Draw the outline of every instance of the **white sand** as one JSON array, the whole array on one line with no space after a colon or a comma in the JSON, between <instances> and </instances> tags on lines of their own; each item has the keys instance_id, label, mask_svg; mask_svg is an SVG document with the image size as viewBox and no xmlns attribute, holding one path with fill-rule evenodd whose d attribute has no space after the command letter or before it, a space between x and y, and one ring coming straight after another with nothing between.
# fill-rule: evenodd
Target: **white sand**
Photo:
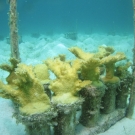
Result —
<instances>
[{"instance_id":1,"label":"white sand","mask_svg":"<svg viewBox=\"0 0 135 135\"><path fill-rule=\"evenodd\" d=\"M133 35L114 35L116 36L102 34L82 35L78 35L78 39L75 41L69 39L65 39L63 34L59 35L55 35L51 37L48 37L43 35L39 38L38 39L30 37L31 36L23 36L23 43L20 44L20 54L22 62L28 64L33 64L42 63L42 61L50 57L53 57L58 55L59 54L66 54L67 59L71 59L75 58L68 50L69 47L73 46L77 46L81 48L85 51L88 51L93 52L97 51L98 46L101 45L114 46L116 52L121 51L126 53L128 59L132 61ZM21 123L17 125L14 118L12 118L13 110L11 101L6 99L0 98L0 135L25 135L24 127ZM99 134L102 135L135 135L135 115L134 113L134 118L130 120L130 119L125 118L120 121L109 129L109 130L104 133ZM6 40L2 41L0 41L0 64L5 63L9 63L8 60L10 57L10 45L6 43ZM8 73L0 69L0 79L5 82L5 78L8 74Z\"/></svg>"}]
</instances>

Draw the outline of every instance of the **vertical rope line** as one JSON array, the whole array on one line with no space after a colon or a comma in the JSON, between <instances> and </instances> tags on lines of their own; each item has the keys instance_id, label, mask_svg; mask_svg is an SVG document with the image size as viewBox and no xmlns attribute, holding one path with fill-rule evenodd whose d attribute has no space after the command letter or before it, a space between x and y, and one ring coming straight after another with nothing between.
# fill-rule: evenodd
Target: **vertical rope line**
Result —
<instances>
[{"instance_id":1,"label":"vertical rope line","mask_svg":"<svg viewBox=\"0 0 135 135\"><path fill-rule=\"evenodd\" d=\"M9 20L10 34L10 39L11 53L11 57L15 58L19 60L20 60L19 55L18 39L18 34L17 19L18 21L17 12L17 3L16 1L18 0L10 0L9 3L10 7L9 12Z\"/></svg>"},{"instance_id":2,"label":"vertical rope line","mask_svg":"<svg viewBox=\"0 0 135 135\"><path fill-rule=\"evenodd\" d=\"M134 114L135 100L135 0L133 0L133 18L134 32L134 41L133 56L133 63L132 70L133 80L130 93L129 105L127 109L126 115L128 118L132 118L133 112Z\"/></svg>"}]
</instances>

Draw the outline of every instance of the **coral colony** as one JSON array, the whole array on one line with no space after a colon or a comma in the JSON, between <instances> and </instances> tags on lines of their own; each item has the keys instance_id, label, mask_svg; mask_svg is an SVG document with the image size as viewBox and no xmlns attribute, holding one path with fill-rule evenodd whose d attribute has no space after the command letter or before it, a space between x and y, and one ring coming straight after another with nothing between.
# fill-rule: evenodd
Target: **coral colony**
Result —
<instances>
[{"instance_id":1,"label":"coral colony","mask_svg":"<svg viewBox=\"0 0 135 135\"><path fill-rule=\"evenodd\" d=\"M48 59L43 62L43 64L39 64L34 66L21 63L14 58L9 59L11 65L5 64L0 65L0 68L10 73L6 78L7 84L0 81L0 96L7 99L11 99L13 101L15 109L14 117L16 118L17 122L20 122L24 124L26 129L27 134L32 135L51 135L53 131L54 135L75 135L75 130L77 127L77 123L76 114L78 110L82 112L79 119L79 124L92 129L90 135L96 133L103 132L109 128L113 124L125 116L127 105L127 99L130 88L132 82L132 78L130 73L127 69L131 66L130 62L122 64L115 64L115 63L126 59L125 53L120 52L114 53L115 50L111 47L105 46L100 46L96 53L85 52L81 49L77 47L72 47L68 50L77 57L75 60L66 61L65 55L60 55L52 59ZM56 77L53 81L49 77L49 69ZM109 121L107 117L111 118ZM106 117L107 120L103 119Z\"/></svg>"}]
</instances>

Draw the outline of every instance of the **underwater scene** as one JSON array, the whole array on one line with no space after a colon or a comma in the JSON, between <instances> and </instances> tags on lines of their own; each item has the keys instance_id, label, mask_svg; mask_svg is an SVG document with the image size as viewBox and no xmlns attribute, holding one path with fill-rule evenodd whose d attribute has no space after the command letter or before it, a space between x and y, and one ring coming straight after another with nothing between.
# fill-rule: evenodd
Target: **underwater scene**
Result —
<instances>
[{"instance_id":1,"label":"underwater scene","mask_svg":"<svg viewBox=\"0 0 135 135\"><path fill-rule=\"evenodd\" d=\"M135 135L135 46L135 0L0 0L0 135Z\"/></svg>"}]
</instances>

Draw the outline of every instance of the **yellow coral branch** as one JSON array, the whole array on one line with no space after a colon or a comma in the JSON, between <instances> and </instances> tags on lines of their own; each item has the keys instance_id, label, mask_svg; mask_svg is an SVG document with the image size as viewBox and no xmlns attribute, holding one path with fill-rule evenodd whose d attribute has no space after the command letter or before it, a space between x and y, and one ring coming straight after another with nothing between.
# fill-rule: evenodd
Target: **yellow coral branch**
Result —
<instances>
[{"instance_id":1,"label":"yellow coral branch","mask_svg":"<svg viewBox=\"0 0 135 135\"><path fill-rule=\"evenodd\" d=\"M49 108L50 108L50 102L49 98L44 91L44 87L43 86L40 82L35 76L35 73L33 72L33 68L32 66L28 66L24 64L18 64L18 66L15 72L16 76L16 79L13 80L13 84L11 85L6 85L1 82L0 83L0 96L5 97L3 98L8 98L12 100L18 104L19 104L19 109L21 112L22 113L28 115L26 114L32 115L30 114L41 113L45 111Z\"/></svg>"},{"instance_id":2,"label":"yellow coral branch","mask_svg":"<svg viewBox=\"0 0 135 135\"><path fill-rule=\"evenodd\" d=\"M61 59L53 59L55 60L50 59L46 61L46 63L48 67L57 77L54 81L52 81L49 88L54 92L58 101L65 102L69 102L76 101L78 98L76 96L81 89L87 85L91 84L91 81L82 81L78 79L78 77L77 70L81 68L76 66L82 66L80 65L78 60L74 61L73 67L71 62L71 64L60 60ZM70 99L67 101L67 95ZM63 94L65 98L66 97L64 100L63 98Z\"/></svg>"},{"instance_id":3,"label":"yellow coral branch","mask_svg":"<svg viewBox=\"0 0 135 135\"><path fill-rule=\"evenodd\" d=\"M95 55L91 53L87 53L80 49L81 48L76 47L73 47L69 48L70 53L71 52L77 57L84 60L87 60L94 56Z\"/></svg>"}]
</instances>

